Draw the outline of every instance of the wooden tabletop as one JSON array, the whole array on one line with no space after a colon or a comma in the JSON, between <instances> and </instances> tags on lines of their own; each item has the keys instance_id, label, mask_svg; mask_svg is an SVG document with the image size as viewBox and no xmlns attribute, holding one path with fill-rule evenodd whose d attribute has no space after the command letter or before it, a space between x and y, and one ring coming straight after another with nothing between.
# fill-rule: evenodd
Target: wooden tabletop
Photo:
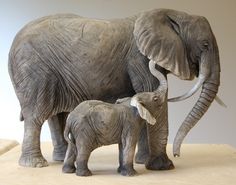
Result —
<instances>
[{"instance_id":1,"label":"wooden tabletop","mask_svg":"<svg viewBox=\"0 0 236 185\"><path fill-rule=\"evenodd\" d=\"M18 142L14 140L0 139L0 154L1 156L4 152L5 153L13 148L18 145Z\"/></svg>"},{"instance_id":2,"label":"wooden tabletop","mask_svg":"<svg viewBox=\"0 0 236 185\"><path fill-rule=\"evenodd\" d=\"M92 153L89 163L89 167L94 175L90 177L79 177L74 174L65 174L61 172L62 163L52 161L52 144L49 142L45 143L42 143L42 153L49 162L50 166L43 168L28 168L19 166L18 161L20 154L21 148L20 144L6 153L0 156L0 185L89 185L93 184L98 185L150 185L226 185L236 185L236 149L228 145L210 145L188 144L183 145L181 151L181 157L177 158L172 157L172 146L168 144L168 154L173 161L176 167L174 170L166 171L154 171L146 170L144 165L135 164L134 168L138 171L138 175L133 177L126 177L119 175L116 171L118 164L118 145L113 145L99 148Z\"/></svg>"}]
</instances>

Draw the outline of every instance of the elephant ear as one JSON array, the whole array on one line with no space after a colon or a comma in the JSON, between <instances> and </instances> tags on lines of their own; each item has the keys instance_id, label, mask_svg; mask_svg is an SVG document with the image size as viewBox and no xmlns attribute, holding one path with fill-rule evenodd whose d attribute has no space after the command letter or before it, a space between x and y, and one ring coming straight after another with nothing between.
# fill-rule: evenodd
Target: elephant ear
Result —
<instances>
[{"instance_id":1,"label":"elephant ear","mask_svg":"<svg viewBox=\"0 0 236 185\"><path fill-rule=\"evenodd\" d=\"M185 47L179 35L180 31L180 26L174 18L175 18L174 12L178 14L175 15L179 18L179 14L175 11L167 10L152 10L154 11L145 12L141 14L136 20L134 27L134 31L133 33L138 47L141 53L146 56L151 60L155 61L157 65L158 65L173 73L175 75L181 79L190 79L190 71L189 66L186 55Z\"/></svg>"},{"instance_id":2,"label":"elephant ear","mask_svg":"<svg viewBox=\"0 0 236 185\"><path fill-rule=\"evenodd\" d=\"M130 105L137 108L139 114L142 119L146 120L149 124L154 125L156 122L156 120L146 108L141 104L137 98L138 97L133 97L131 100Z\"/></svg>"}]
</instances>

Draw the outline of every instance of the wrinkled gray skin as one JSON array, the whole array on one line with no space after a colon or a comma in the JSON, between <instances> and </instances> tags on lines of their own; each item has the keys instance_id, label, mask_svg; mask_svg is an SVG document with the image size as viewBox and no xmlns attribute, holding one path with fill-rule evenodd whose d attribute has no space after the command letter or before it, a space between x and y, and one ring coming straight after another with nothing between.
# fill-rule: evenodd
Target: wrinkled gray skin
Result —
<instances>
[{"instance_id":1,"label":"wrinkled gray skin","mask_svg":"<svg viewBox=\"0 0 236 185\"><path fill-rule=\"evenodd\" d=\"M124 19L104 20L87 19L76 15L54 15L35 20L24 27L16 36L9 54L9 73L21 106L21 118L24 122L25 130L21 156L19 162L23 166L39 167L48 166L47 161L43 158L40 148L40 135L42 124L48 119L54 146L54 160L63 160L66 149L66 143L62 135L66 117L81 101L95 99L112 102L119 98L133 95L138 92L153 91L158 87L159 81L149 72L148 63L151 59L157 64L155 68L165 75L171 73L184 80L191 80L196 76L201 77L196 86L186 95L170 101L182 100L193 94L202 85L202 90L199 98L180 128L177 134L174 145L174 154L179 155L180 146L184 138L189 131L205 113L216 96L220 82L220 67L217 43L208 22L204 17L192 15L177 11L162 9L157 9L145 12ZM169 160L166 154L166 148L168 133L168 111L166 102L161 111L162 116L157 120L158 124L150 129L149 125L145 126L141 131L136 158L136 162L141 163L146 162L147 169L168 169Z\"/></svg>"},{"instance_id":2,"label":"wrinkled gray skin","mask_svg":"<svg viewBox=\"0 0 236 185\"><path fill-rule=\"evenodd\" d=\"M149 92L139 93L132 98L126 98L118 100L119 104L111 104L96 100L91 100L85 101L80 104L69 114L65 129L65 138L69 144L63 167L63 172L68 173L72 173L76 171L76 175L81 176L88 176L92 174L87 165L91 152L100 146L118 143L119 145L119 167L117 171L122 175L127 176L132 176L136 174L136 172L133 167L133 159L136 145L141 128L144 126L146 119L143 119L143 111L148 110L152 117L158 118L160 115L159 109L161 109L163 104L166 100L165 96L165 92L155 91L157 92ZM155 124L156 119L150 120L150 124ZM137 102L135 104L129 103L133 101ZM77 168L74 166L75 160ZM138 108L134 105L138 104Z\"/></svg>"}]
</instances>

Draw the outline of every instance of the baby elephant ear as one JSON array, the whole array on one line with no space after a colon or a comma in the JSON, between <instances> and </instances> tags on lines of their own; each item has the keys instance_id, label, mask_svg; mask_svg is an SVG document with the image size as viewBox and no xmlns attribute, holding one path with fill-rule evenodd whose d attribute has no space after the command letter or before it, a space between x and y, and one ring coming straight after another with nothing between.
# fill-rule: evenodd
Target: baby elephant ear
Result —
<instances>
[{"instance_id":1,"label":"baby elephant ear","mask_svg":"<svg viewBox=\"0 0 236 185\"><path fill-rule=\"evenodd\" d=\"M156 122L156 120L146 108L138 101L137 97L133 97L131 100L130 105L137 108L139 114L142 119L146 120L149 124L154 125Z\"/></svg>"},{"instance_id":2,"label":"baby elephant ear","mask_svg":"<svg viewBox=\"0 0 236 185\"><path fill-rule=\"evenodd\" d=\"M163 10L165 9L160 10L156 9L158 10L154 10L140 14L135 23L134 30L134 36L138 47L141 53L146 56L151 60L155 61L157 65L161 66L175 75L181 79L190 79L190 72L188 62L186 57L186 53L185 48L179 34L181 27L178 22L173 18L181 16L180 12L169 10ZM187 15L186 13L182 15Z\"/></svg>"}]
</instances>

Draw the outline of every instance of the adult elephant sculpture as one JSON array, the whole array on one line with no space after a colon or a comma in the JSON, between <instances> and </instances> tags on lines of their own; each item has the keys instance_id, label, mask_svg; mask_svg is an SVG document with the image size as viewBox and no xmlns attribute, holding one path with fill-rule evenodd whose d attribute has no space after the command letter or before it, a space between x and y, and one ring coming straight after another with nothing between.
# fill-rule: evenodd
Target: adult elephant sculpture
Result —
<instances>
[{"instance_id":1,"label":"adult elephant sculpture","mask_svg":"<svg viewBox=\"0 0 236 185\"><path fill-rule=\"evenodd\" d=\"M43 158L40 148L40 133L42 124L48 119L52 133L55 160L63 160L66 149L64 140L62 135L63 127L67 113L72 111L80 102L90 99L99 99L104 101L113 102L118 98L133 96L136 92L151 91L157 89L159 82L149 71L148 64L150 60L150 71L158 70L165 75L171 73L184 80L191 80L197 75L199 79L197 83L186 95L169 100L174 101L182 100L189 97L202 86L202 90L199 98L187 117L177 134L174 146L174 154L179 155L180 144L187 133L205 113L216 96L220 82L220 67L217 43L208 22L204 17L196 16L173 10L163 9L156 9L151 11L144 12L124 19L104 20L97 20L85 18L75 15L55 15L42 18L34 21L25 26L17 35L10 50L9 59L9 72L18 98L20 102L22 119L25 127L22 154L18 163L23 166L40 167L47 166L47 161ZM146 162L146 168L154 170L167 170L174 167L172 162L166 154L166 148L168 133L167 101L162 111L162 117L156 121L160 122L154 126L147 125L143 130L138 145L139 150L136 156L136 162L142 163ZM153 67L153 60L157 65Z\"/></svg>"}]
</instances>

